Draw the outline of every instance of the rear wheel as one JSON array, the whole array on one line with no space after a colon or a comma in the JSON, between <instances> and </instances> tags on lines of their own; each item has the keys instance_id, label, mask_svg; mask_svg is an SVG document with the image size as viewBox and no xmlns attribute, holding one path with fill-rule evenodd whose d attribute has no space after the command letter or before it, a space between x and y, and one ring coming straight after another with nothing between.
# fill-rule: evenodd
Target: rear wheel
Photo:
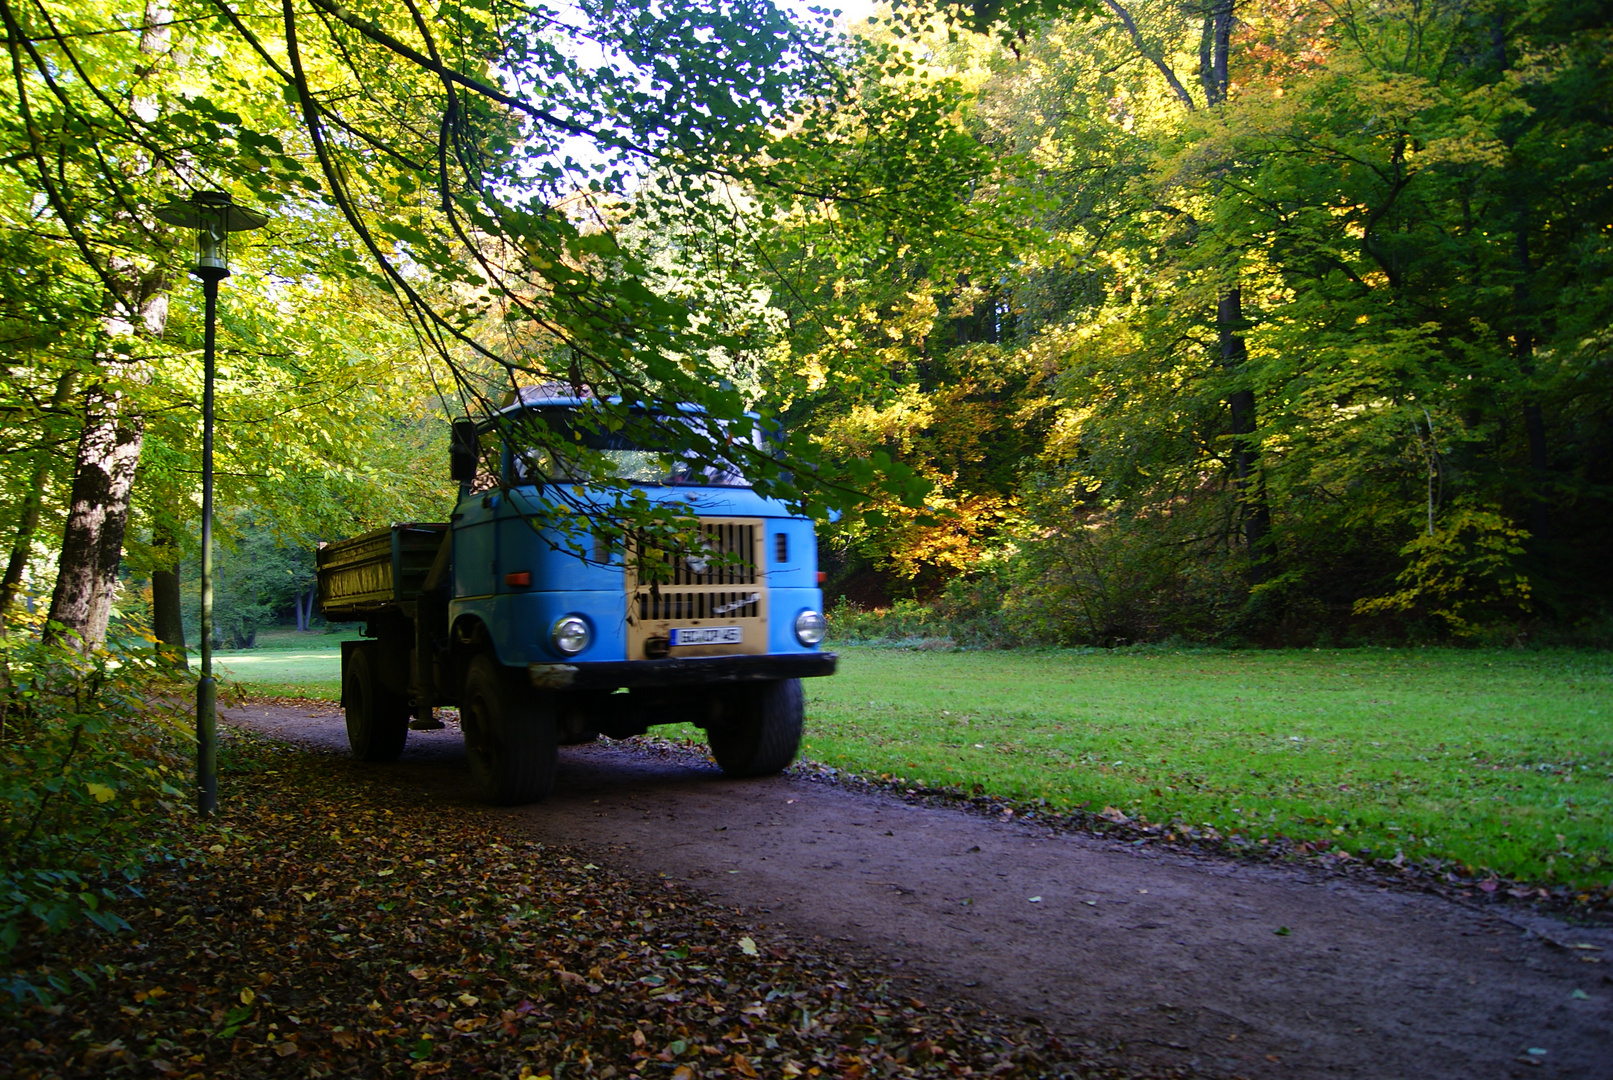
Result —
<instances>
[{"instance_id":1,"label":"rear wheel","mask_svg":"<svg viewBox=\"0 0 1613 1080\"><path fill-rule=\"evenodd\" d=\"M387 762L396 760L403 750L408 734L409 709L408 700L381 678L381 666L375 644L365 643L352 650L345 674L343 693L346 725L351 754L357 759L370 762Z\"/></svg>"},{"instance_id":2,"label":"rear wheel","mask_svg":"<svg viewBox=\"0 0 1613 1080\"><path fill-rule=\"evenodd\" d=\"M471 660L460 701L460 717L473 778L484 800L496 805L514 805L542 800L552 791L557 765L557 732L551 695L533 689L523 671L505 668L485 654Z\"/></svg>"},{"instance_id":3,"label":"rear wheel","mask_svg":"<svg viewBox=\"0 0 1613 1080\"><path fill-rule=\"evenodd\" d=\"M762 776L780 772L793 762L799 749L804 723L804 696L799 678L742 685L729 692L723 703L723 718L708 729L708 742L714 757L726 775L738 778Z\"/></svg>"}]
</instances>

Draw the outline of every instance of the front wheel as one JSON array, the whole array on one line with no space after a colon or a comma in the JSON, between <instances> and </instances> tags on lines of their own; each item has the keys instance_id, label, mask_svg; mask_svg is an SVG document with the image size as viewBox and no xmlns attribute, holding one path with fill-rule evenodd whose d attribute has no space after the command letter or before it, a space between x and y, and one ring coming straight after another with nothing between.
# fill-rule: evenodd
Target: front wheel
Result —
<instances>
[{"instance_id":1,"label":"front wheel","mask_svg":"<svg viewBox=\"0 0 1613 1080\"><path fill-rule=\"evenodd\" d=\"M365 643L352 650L346 666L343 690L344 711L350 749L353 757L366 762L389 762L397 759L403 750L408 734L409 709L408 700L382 679L378 651L374 644Z\"/></svg>"},{"instance_id":2,"label":"front wheel","mask_svg":"<svg viewBox=\"0 0 1613 1080\"><path fill-rule=\"evenodd\" d=\"M461 723L473 778L483 798L494 805L515 805L543 800L552 790L558 762L558 740L553 705L549 695L532 689L523 671L504 668L488 655L474 657L468 669L460 702Z\"/></svg>"},{"instance_id":3,"label":"front wheel","mask_svg":"<svg viewBox=\"0 0 1613 1080\"><path fill-rule=\"evenodd\" d=\"M780 772L793 762L799 749L804 723L804 695L799 678L743 685L730 691L723 703L723 718L708 729L708 742L714 758L725 774L738 778L764 776Z\"/></svg>"}]
</instances>

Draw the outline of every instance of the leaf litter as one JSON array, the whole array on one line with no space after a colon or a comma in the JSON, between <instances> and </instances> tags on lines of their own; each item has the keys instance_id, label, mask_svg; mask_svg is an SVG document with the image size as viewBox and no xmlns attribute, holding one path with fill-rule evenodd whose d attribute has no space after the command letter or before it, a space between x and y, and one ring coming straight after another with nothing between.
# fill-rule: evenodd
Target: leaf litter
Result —
<instances>
[{"instance_id":1,"label":"leaf litter","mask_svg":"<svg viewBox=\"0 0 1613 1080\"><path fill-rule=\"evenodd\" d=\"M20 956L35 974L76 972L79 989L55 1004L12 1005L0 1038L0 1061L20 1080L90 1076L271 1077L486 1075L526 1080L549 1078L902 1077L1179 1077L1181 1068L1124 1064L1110 1048L1056 1041L1039 1027L958 1003L919 1001L848 958L755 924L675 883L614 872L569 849L516 838L476 809L439 806L335 758L235 734L219 817L180 826L192 853L148 874L142 899L125 911L132 930L119 936L88 933L33 942Z\"/></svg>"}]
</instances>

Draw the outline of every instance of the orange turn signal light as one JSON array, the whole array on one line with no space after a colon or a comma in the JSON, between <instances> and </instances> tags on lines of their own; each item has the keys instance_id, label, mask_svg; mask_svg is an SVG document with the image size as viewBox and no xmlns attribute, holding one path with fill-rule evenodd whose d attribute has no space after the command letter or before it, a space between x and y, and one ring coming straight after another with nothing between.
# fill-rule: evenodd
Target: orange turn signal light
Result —
<instances>
[{"instance_id":1,"label":"orange turn signal light","mask_svg":"<svg viewBox=\"0 0 1613 1080\"><path fill-rule=\"evenodd\" d=\"M825 582L828 576L826 572L820 571L816 574L817 583L821 585Z\"/></svg>"},{"instance_id":2,"label":"orange turn signal light","mask_svg":"<svg viewBox=\"0 0 1613 1080\"><path fill-rule=\"evenodd\" d=\"M530 587L531 583L531 573L527 571L507 573L504 578L506 586L519 587Z\"/></svg>"}]
</instances>

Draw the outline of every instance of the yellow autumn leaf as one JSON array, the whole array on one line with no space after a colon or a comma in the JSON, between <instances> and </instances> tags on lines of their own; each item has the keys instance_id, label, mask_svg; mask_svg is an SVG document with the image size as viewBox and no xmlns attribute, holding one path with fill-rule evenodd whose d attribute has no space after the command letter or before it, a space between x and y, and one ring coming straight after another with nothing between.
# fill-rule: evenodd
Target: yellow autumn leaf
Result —
<instances>
[{"instance_id":1,"label":"yellow autumn leaf","mask_svg":"<svg viewBox=\"0 0 1613 1080\"><path fill-rule=\"evenodd\" d=\"M88 782L86 786L87 790L95 799L97 803L104 803L113 799L116 794L114 789L106 785L96 782Z\"/></svg>"}]
</instances>

